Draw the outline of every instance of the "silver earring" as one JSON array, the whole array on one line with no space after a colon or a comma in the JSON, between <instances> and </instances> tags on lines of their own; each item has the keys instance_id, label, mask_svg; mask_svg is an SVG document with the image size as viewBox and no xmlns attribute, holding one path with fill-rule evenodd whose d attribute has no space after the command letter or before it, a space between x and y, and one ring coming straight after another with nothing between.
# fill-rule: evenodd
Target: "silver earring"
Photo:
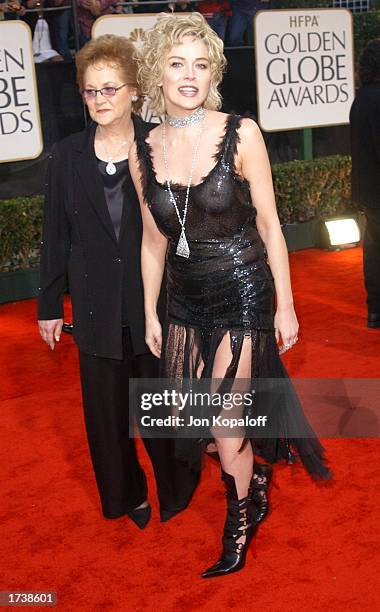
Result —
<instances>
[{"instance_id":1,"label":"silver earring","mask_svg":"<svg viewBox=\"0 0 380 612\"><path fill-rule=\"evenodd\" d=\"M136 102L138 100L138 96L136 95L132 95L132 99L131 97L132 102Z\"/></svg>"}]
</instances>

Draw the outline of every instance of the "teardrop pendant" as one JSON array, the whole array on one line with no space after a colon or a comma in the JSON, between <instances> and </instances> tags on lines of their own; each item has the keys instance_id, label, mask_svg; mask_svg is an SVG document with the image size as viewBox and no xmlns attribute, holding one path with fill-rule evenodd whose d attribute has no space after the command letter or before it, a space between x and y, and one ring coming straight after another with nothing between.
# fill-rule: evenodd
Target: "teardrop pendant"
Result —
<instances>
[{"instance_id":1,"label":"teardrop pendant","mask_svg":"<svg viewBox=\"0 0 380 612\"><path fill-rule=\"evenodd\" d=\"M108 175L114 175L116 172L116 168L113 162L108 162L106 166L106 171Z\"/></svg>"},{"instance_id":2,"label":"teardrop pendant","mask_svg":"<svg viewBox=\"0 0 380 612\"><path fill-rule=\"evenodd\" d=\"M188 243L186 237L184 229L182 229L181 232L179 240L177 246L176 253L177 255L185 258L189 258L190 254L190 251Z\"/></svg>"}]
</instances>

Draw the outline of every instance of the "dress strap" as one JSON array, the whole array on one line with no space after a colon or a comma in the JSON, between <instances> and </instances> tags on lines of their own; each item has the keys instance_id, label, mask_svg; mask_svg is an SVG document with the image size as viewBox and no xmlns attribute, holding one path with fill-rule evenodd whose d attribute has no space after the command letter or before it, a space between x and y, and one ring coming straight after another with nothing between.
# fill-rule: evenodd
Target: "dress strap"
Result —
<instances>
[{"instance_id":1,"label":"dress strap","mask_svg":"<svg viewBox=\"0 0 380 612\"><path fill-rule=\"evenodd\" d=\"M138 163L141 176L143 195L145 202L148 202L148 188L151 182L154 177L154 173L151 148L146 139L149 135L149 132L138 131L135 138L136 146Z\"/></svg>"},{"instance_id":2,"label":"dress strap","mask_svg":"<svg viewBox=\"0 0 380 612\"><path fill-rule=\"evenodd\" d=\"M237 151L237 146L240 141L240 137L237 130L238 130L241 124L242 117L240 115L230 114L227 119L225 135L223 139L220 144L220 148L218 152L218 157L233 168L234 168L234 162Z\"/></svg>"}]
</instances>

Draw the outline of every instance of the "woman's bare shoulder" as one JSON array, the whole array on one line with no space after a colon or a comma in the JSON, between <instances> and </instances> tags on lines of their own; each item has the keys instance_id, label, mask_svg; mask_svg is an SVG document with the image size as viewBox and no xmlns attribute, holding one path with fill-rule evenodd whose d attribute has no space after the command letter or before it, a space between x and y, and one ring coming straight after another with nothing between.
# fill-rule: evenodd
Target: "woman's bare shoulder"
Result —
<instances>
[{"instance_id":1,"label":"woman's bare shoulder","mask_svg":"<svg viewBox=\"0 0 380 612\"><path fill-rule=\"evenodd\" d=\"M240 125L238 131L240 139L243 144L251 142L255 142L262 141L262 134L260 129L257 123L252 119L244 116L241 120Z\"/></svg>"}]
</instances>

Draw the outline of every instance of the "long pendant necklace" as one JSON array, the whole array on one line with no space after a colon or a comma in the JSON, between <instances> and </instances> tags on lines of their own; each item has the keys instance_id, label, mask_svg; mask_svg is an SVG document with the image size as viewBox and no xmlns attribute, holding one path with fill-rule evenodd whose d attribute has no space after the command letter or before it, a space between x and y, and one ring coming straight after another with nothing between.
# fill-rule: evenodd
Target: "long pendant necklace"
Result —
<instances>
[{"instance_id":1,"label":"long pendant necklace","mask_svg":"<svg viewBox=\"0 0 380 612\"><path fill-rule=\"evenodd\" d=\"M162 128L162 143L164 164L167 176L166 182L170 200L174 207L181 229L180 236L177 244L176 253L177 255L188 259L190 255L190 250L185 231L185 226L188 208L189 196L193 173L196 164L200 142L203 130L203 120L205 113L204 109L197 109L202 111L202 120L196 141L195 143L190 173L186 191L185 204L182 218L179 211L176 199L171 188L169 176L167 152L166 145L166 127L164 121ZM180 127L186 127L181 125Z\"/></svg>"}]
</instances>

